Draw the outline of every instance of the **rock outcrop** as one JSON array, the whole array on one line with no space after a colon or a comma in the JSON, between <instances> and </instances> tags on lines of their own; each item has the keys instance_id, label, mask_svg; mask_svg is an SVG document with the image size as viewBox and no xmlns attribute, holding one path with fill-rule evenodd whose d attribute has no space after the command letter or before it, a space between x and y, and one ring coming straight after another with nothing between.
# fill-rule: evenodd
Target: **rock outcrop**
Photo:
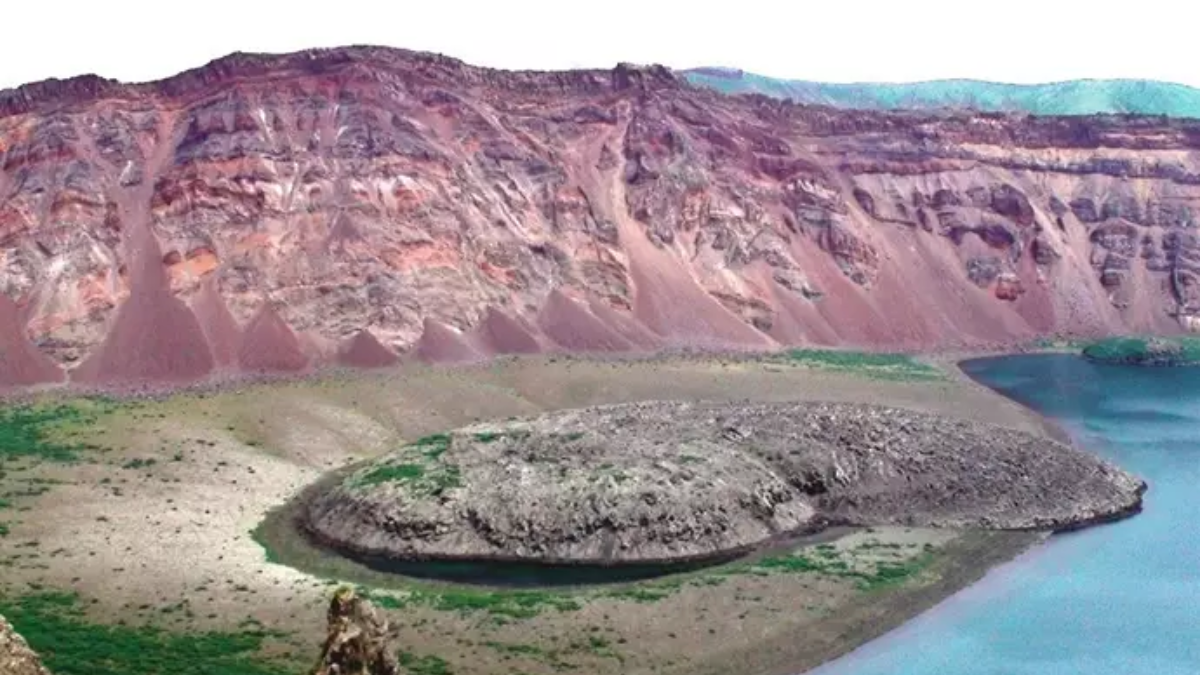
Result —
<instances>
[{"instance_id":1,"label":"rock outcrop","mask_svg":"<svg viewBox=\"0 0 1200 675\"><path fill-rule=\"evenodd\" d=\"M1043 334L1177 333L1200 323L1200 239L1194 231L1200 200L1200 121L1128 116L1034 117L1005 113L852 111L717 94L658 67L560 72L508 72L475 67L450 58L390 49L357 47L279 55L235 54L167 80L133 86L93 77L38 83L0 94L0 290L19 300L30 337L60 363L94 362L78 373L96 380L176 374L185 379L243 363L258 332L261 297L273 298L279 324L337 345L368 326L381 343L443 361L536 351L688 347L760 349L803 343L921 348L1024 340ZM208 364L197 347L187 363L126 363L122 358L155 359L176 340L191 345L210 341ZM289 346L285 359L251 355L249 370L307 368ZM146 322L180 326L185 335L147 334Z\"/></svg>"},{"instance_id":2,"label":"rock outcrop","mask_svg":"<svg viewBox=\"0 0 1200 675\"><path fill-rule=\"evenodd\" d=\"M847 404L755 404L647 402L556 412L528 420L481 424L425 438L361 467L308 498L303 526L320 542L351 554L399 559L467 559L609 564L705 560L733 556L781 535L820 529L830 523L1062 530L1126 515L1139 509L1145 484L1110 464L1077 449L1029 433L904 410Z\"/></svg>"},{"instance_id":3,"label":"rock outcrop","mask_svg":"<svg viewBox=\"0 0 1200 675\"><path fill-rule=\"evenodd\" d=\"M380 617L373 605L349 588L341 588L334 594L327 613L328 626L326 638L316 665L310 675L400 675L401 671L393 651L392 637L387 620Z\"/></svg>"},{"instance_id":4,"label":"rock outcrop","mask_svg":"<svg viewBox=\"0 0 1200 675\"><path fill-rule=\"evenodd\" d=\"M0 618L0 672L4 675L50 675L43 666L37 654L33 652L25 641L1 615Z\"/></svg>"}]
</instances>

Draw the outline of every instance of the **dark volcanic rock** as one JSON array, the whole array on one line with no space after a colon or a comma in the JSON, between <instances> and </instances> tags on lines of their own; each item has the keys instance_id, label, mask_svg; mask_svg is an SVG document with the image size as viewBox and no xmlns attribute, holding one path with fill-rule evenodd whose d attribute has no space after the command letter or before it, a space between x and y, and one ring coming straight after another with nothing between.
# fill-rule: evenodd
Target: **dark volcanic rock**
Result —
<instances>
[{"instance_id":1,"label":"dark volcanic rock","mask_svg":"<svg viewBox=\"0 0 1200 675\"><path fill-rule=\"evenodd\" d=\"M615 563L709 559L744 551L779 534L820 528L827 522L1019 529L1066 529L1137 511L1145 484L1094 456L1030 433L915 412L851 404L741 404L646 402L558 412L527 420L478 425L421 440L355 470L307 503L306 528L324 543L354 553L400 558L523 559L545 562Z\"/></svg>"},{"instance_id":2,"label":"dark volcanic rock","mask_svg":"<svg viewBox=\"0 0 1200 675\"><path fill-rule=\"evenodd\" d=\"M1092 223L1099 222L1101 219L1099 212L1093 200L1085 197L1082 197L1071 201L1070 208L1078 220L1084 223Z\"/></svg>"},{"instance_id":3,"label":"dark volcanic rock","mask_svg":"<svg viewBox=\"0 0 1200 675\"><path fill-rule=\"evenodd\" d=\"M1020 226L1028 226L1034 223L1034 211L1027 197L1013 186L1006 184L992 186L990 205L992 210L1011 219Z\"/></svg>"},{"instance_id":4,"label":"dark volcanic rock","mask_svg":"<svg viewBox=\"0 0 1200 675\"><path fill-rule=\"evenodd\" d=\"M969 259L966 264L967 273L972 282L981 287L987 287L998 277L1003 270L1002 264L999 258L994 256L980 257Z\"/></svg>"}]
</instances>

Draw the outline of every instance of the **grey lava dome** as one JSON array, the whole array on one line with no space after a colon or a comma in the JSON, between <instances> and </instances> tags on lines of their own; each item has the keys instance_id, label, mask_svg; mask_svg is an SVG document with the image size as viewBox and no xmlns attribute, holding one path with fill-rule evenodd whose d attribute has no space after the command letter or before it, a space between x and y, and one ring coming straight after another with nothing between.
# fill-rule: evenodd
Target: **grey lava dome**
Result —
<instances>
[{"instance_id":1,"label":"grey lava dome","mask_svg":"<svg viewBox=\"0 0 1200 675\"><path fill-rule=\"evenodd\" d=\"M779 536L819 529L829 523L1032 529L1064 529L1112 519L1138 511L1144 482L1085 452L1035 434L912 411L857 404L791 403L640 402L556 412L529 419L476 425L425 438L360 467L309 500L301 524L323 544L351 553L396 559L497 560L582 564L656 563L716 559L736 555Z\"/></svg>"}]
</instances>

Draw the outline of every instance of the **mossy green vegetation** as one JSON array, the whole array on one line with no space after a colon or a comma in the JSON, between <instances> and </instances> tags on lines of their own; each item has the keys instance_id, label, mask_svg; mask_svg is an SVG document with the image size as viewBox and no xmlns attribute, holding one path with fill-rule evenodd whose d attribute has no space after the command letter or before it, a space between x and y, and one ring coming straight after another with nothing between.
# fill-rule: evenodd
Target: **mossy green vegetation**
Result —
<instances>
[{"instance_id":1,"label":"mossy green vegetation","mask_svg":"<svg viewBox=\"0 0 1200 675\"><path fill-rule=\"evenodd\" d=\"M464 614L483 612L496 618L509 619L527 619L537 616L546 610L562 612L576 611L582 608L579 598L571 594L545 591L473 588L467 587L441 587L414 584L404 591L391 593L363 588L358 589L359 594L388 609L402 609L409 606L425 606L436 610Z\"/></svg>"},{"instance_id":2,"label":"mossy green vegetation","mask_svg":"<svg viewBox=\"0 0 1200 675\"><path fill-rule=\"evenodd\" d=\"M84 453L103 449L91 443L75 440L75 432L79 428L93 423L103 415L115 409L117 404L107 399L97 398L87 398L65 402L15 405L0 408L0 462L23 459L64 463L78 462Z\"/></svg>"},{"instance_id":3,"label":"mossy green vegetation","mask_svg":"<svg viewBox=\"0 0 1200 675\"><path fill-rule=\"evenodd\" d=\"M917 361L910 355L898 353L883 353L806 349L793 349L782 353L782 360L788 363L854 373L880 379L899 380L930 381L944 379L945 375L942 371L931 365Z\"/></svg>"},{"instance_id":4,"label":"mossy green vegetation","mask_svg":"<svg viewBox=\"0 0 1200 675\"><path fill-rule=\"evenodd\" d=\"M1169 366L1200 365L1200 337L1149 337L1128 336L1103 339L1086 345L1082 350L1083 357L1096 362L1112 364Z\"/></svg>"},{"instance_id":5,"label":"mossy green vegetation","mask_svg":"<svg viewBox=\"0 0 1200 675\"><path fill-rule=\"evenodd\" d=\"M385 484L400 485L414 495L425 497L436 496L447 490L462 486L461 474L457 466L442 459L450 448L454 437L445 433L427 436L405 446L387 461L351 479L351 485L357 488L363 488Z\"/></svg>"},{"instance_id":6,"label":"mossy green vegetation","mask_svg":"<svg viewBox=\"0 0 1200 675\"><path fill-rule=\"evenodd\" d=\"M834 547L819 547L811 552L796 552L789 555L764 558L750 565L747 571L762 570L775 570L789 572L813 573L852 580L860 590L871 591L905 582L918 574L932 563L933 557L930 552L924 551L915 556L894 560L883 560L865 561L855 554L861 551L869 551L876 547L865 544L860 546L847 557L838 552Z\"/></svg>"},{"instance_id":7,"label":"mossy green vegetation","mask_svg":"<svg viewBox=\"0 0 1200 675\"><path fill-rule=\"evenodd\" d=\"M81 599L73 593L45 592L13 598L0 598L0 611L42 657L47 668L57 675L144 675L155 673L178 675L278 675L295 672L297 665L264 658L261 653L266 639L280 635L263 630L256 624L246 624L246 628L238 632L210 632L182 634L151 626L104 625L93 622L86 617Z\"/></svg>"}]
</instances>

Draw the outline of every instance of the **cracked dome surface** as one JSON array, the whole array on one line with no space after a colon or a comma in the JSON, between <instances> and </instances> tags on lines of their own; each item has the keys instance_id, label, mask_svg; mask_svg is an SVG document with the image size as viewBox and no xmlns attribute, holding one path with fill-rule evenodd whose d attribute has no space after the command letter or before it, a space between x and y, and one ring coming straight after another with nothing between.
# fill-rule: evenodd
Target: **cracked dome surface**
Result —
<instances>
[{"instance_id":1,"label":"cracked dome surface","mask_svg":"<svg viewBox=\"0 0 1200 675\"><path fill-rule=\"evenodd\" d=\"M1140 480L1087 453L1035 434L905 410L853 404L809 403L736 404L655 401L554 412L534 418L479 424L424 438L355 469L308 502L303 525L320 542L343 551L399 559L462 559L611 564L704 560L736 555L781 535L819 529L829 523L1056 529L1112 518L1138 509L1144 485Z\"/></svg>"}]
</instances>

